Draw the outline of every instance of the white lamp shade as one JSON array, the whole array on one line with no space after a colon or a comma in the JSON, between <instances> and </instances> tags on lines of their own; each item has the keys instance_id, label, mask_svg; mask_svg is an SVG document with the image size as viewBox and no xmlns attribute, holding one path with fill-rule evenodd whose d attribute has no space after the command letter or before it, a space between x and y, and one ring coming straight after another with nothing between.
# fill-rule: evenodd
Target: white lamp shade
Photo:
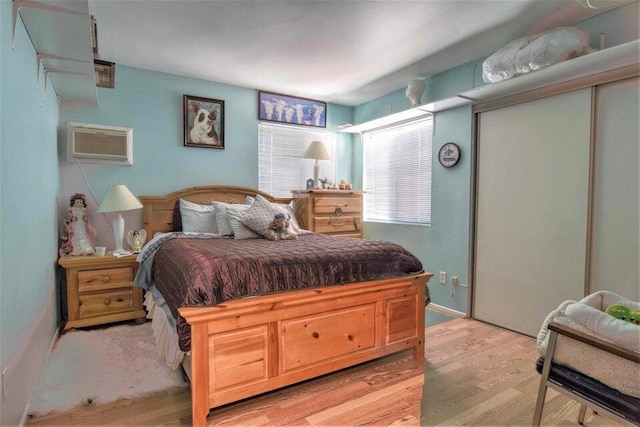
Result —
<instances>
[{"instance_id":1,"label":"white lamp shade","mask_svg":"<svg viewBox=\"0 0 640 427\"><path fill-rule=\"evenodd\" d=\"M303 158L321 160L330 160L331 158L324 145L321 141L312 141L302 156Z\"/></svg>"},{"instance_id":2,"label":"white lamp shade","mask_svg":"<svg viewBox=\"0 0 640 427\"><path fill-rule=\"evenodd\" d=\"M130 191L125 185L119 184L121 185L113 185L109 187L98 209L99 213L108 212L124 211L143 208L143 206L135 196Z\"/></svg>"}]
</instances>

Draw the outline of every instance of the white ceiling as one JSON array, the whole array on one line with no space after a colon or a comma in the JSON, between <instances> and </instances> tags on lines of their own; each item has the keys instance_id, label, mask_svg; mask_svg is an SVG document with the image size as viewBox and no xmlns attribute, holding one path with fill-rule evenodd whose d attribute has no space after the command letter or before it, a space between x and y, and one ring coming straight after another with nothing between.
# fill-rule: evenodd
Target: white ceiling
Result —
<instances>
[{"instance_id":1,"label":"white ceiling","mask_svg":"<svg viewBox=\"0 0 640 427\"><path fill-rule=\"evenodd\" d=\"M258 1L230 0L218 1L172 0L89 0L89 9L98 22L99 58L119 64L346 105L357 105L405 87L411 79L423 79L458 65L482 59L514 39L563 25L571 25L601 11L583 8L576 0L521 0L307 1Z\"/></svg>"}]
</instances>

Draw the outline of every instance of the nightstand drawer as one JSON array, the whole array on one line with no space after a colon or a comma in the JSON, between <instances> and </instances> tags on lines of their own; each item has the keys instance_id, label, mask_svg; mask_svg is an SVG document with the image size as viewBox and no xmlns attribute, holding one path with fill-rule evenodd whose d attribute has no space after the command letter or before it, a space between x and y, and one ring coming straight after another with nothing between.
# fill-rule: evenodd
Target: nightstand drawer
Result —
<instances>
[{"instance_id":1,"label":"nightstand drawer","mask_svg":"<svg viewBox=\"0 0 640 427\"><path fill-rule=\"evenodd\" d=\"M351 213L360 213L362 209L361 204L361 197L323 197L315 199L314 212L317 215L326 214L335 215L336 210L340 210L342 214Z\"/></svg>"},{"instance_id":2,"label":"nightstand drawer","mask_svg":"<svg viewBox=\"0 0 640 427\"><path fill-rule=\"evenodd\" d=\"M358 216L343 216L339 217L314 217L314 227L316 232L323 233L348 232L359 231L361 228L361 218Z\"/></svg>"},{"instance_id":3,"label":"nightstand drawer","mask_svg":"<svg viewBox=\"0 0 640 427\"><path fill-rule=\"evenodd\" d=\"M118 268L78 271L78 291L82 293L83 292L103 290L120 288L131 284L134 278L132 267L120 267Z\"/></svg>"},{"instance_id":4,"label":"nightstand drawer","mask_svg":"<svg viewBox=\"0 0 640 427\"><path fill-rule=\"evenodd\" d=\"M118 291L81 295L79 297L79 312L80 318L132 310L134 306L133 288L129 287Z\"/></svg>"}]
</instances>

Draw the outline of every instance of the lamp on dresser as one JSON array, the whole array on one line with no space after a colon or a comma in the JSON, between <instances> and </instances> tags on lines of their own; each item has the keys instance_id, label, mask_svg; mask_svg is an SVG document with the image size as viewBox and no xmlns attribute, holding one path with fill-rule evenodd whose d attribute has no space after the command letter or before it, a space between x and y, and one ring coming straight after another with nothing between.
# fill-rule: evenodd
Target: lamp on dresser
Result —
<instances>
[{"instance_id":1,"label":"lamp on dresser","mask_svg":"<svg viewBox=\"0 0 640 427\"><path fill-rule=\"evenodd\" d=\"M312 141L307 148L302 157L308 159L315 159L314 170L314 188L316 189L320 188L318 184L319 184L319 160L329 160L331 159L322 141Z\"/></svg>"},{"instance_id":2,"label":"lamp on dresser","mask_svg":"<svg viewBox=\"0 0 640 427\"><path fill-rule=\"evenodd\" d=\"M119 212L143 208L143 206L124 184L110 186L107 191L98 209L99 213L114 212L118 212L118 215L112 221L115 244L114 255L121 254L125 252L123 248L124 226L124 219Z\"/></svg>"}]
</instances>

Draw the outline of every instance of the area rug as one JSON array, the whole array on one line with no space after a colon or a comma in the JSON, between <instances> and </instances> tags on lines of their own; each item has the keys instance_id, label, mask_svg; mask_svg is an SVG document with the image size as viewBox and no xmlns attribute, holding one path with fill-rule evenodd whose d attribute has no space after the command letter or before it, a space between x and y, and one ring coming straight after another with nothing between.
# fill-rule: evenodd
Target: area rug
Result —
<instances>
[{"instance_id":1,"label":"area rug","mask_svg":"<svg viewBox=\"0 0 640 427\"><path fill-rule=\"evenodd\" d=\"M61 411L84 405L96 406L115 401L119 399L138 397L149 393L187 386L182 369L172 370L158 353L151 330L151 322L140 325L123 325L88 331L73 331L65 333L56 344L53 351L48 357L42 370L29 405L29 414L39 415L55 411Z\"/></svg>"}]
</instances>

